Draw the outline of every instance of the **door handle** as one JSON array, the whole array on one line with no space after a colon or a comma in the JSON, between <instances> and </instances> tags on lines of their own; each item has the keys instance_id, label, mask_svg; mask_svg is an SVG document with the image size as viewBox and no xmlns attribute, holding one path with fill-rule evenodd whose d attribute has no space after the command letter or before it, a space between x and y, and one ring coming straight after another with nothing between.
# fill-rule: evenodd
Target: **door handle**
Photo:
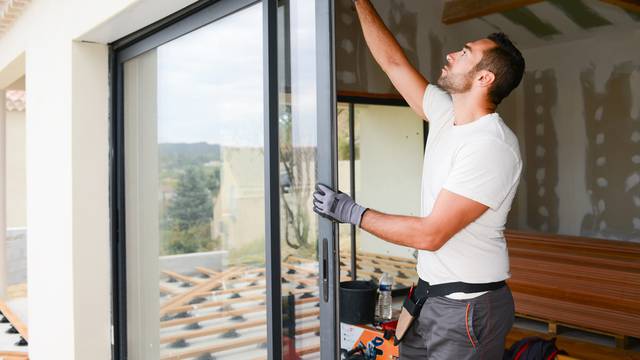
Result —
<instances>
[{"instance_id":1,"label":"door handle","mask_svg":"<svg viewBox=\"0 0 640 360\"><path fill-rule=\"evenodd\" d=\"M322 278L323 300L326 304L329 300L329 296L328 291L329 293L328 264L329 261L328 256L328 240L325 238L323 238L322 245Z\"/></svg>"}]
</instances>

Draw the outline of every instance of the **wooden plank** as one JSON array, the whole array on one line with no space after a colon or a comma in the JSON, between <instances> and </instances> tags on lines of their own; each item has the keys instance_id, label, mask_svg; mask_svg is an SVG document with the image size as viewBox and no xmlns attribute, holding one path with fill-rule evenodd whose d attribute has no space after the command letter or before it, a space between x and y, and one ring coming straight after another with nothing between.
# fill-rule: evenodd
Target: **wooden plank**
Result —
<instances>
[{"instance_id":1,"label":"wooden plank","mask_svg":"<svg viewBox=\"0 0 640 360\"><path fill-rule=\"evenodd\" d=\"M202 292L197 294L196 297L213 296L217 296L232 293L238 293L262 290L266 288L266 285L263 284L259 285L245 286L243 287L231 288L223 290L218 290Z\"/></svg>"},{"instance_id":2,"label":"wooden plank","mask_svg":"<svg viewBox=\"0 0 640 360\"><path fill-rule=\"evenodd\" d=\"M309 263L318 264L318 261L316 260L305 258L299 257L292 255L290 255L285 258L286 263L287 262L292 261L296 261L299 263Z\"/></svg>"},{"instance_id":3,"label":"wooden plank","mask_svg":"<svg viewBox=\"0 0 640 360\"><path fill-rule=\"evenodd\" d=\"M600 0L602 1L613 5L618 6L626 10L638 13L640 13L640 1L636 0Z\"/></svg>"},{"instance_id":4,"label":"wooden plank","mask_svg":"<svg viewBox=\"0 0 640 360\"><path fill-rule=\"evenodd\" d=\"M537 3L543 0L447 0L444 5L442 17L442 22L448 25L488 15L496 13L504 12Z\"/></svg>"},{"instance_id":5,"label":"wooden plank","mask_svg":"<svg viewBox=\"0 0 640 360\"><path fill-rule=\"evenodd\" d=\"M166 314L168 309L182 304L189 301L199 293L210 290L215 287L222 284L224 280L231 278L246 271L246 268L240 267L241 268L233 267L226 271L202 283L195 286L186 292L173 297L161 305L160 312L161 316Z\"/></svg>"},{"instance_id":6,"label":"wooden plank","mask_svg":"<svg viewBox=\"0 0 640 360\"><path fill-rule=\"evenodd\" d=\"M601 252L612 253L621 256L630 256L636 258L640 255L640 247L635 243L613 240L607 240L576 236L549 234L524 232L512 230L507 230L504 234L509 244L515 241L547 246L558 246L575 251L582 251L591 254L596 254Z\"/></svg>"},{"instance_id":7,"label":"wooden plank","mask_svg":"<svg viewBox=\"0 0 640 360\"><path fill-rule=\"evenodd\" d=\"M0 359L5 360L28 360L28 353L26 352L12 351L0 351Z\"/></svg>"},{"instance_id":8,"label":"wooden plank","mask_svg":"<svg viewBox=\"0 0 640 360\"><path fill-rule=\"evenodd\" d=\"M587 329L591 329L616 334L640 337L640 314L636 314L619 311L615 309L607 309L586 305L579 303L554 299L537 295L513 292L514 299L516 308L516 312L556 321L561 324Z\"/></svg>"},{"instance_id":9,"label":"wooden plank","mask_svg":"<svg viewBox=\"0 0 640 360\"><path fill-rule=\"evenodd\" d=\"M256 312L265 311L266 307L263 305L257 305L259 306L247 307L235 310L227 310L220 312L186 318L175 319L162 321L160 323L160 328L163 328L181 325L185 325L198 322L246 314ZM298 305L310 303L319 302L319 297L310 297L308 298L295 300L295 305Z\"/></svg>"},{"instance_id":10,"label":"wooden plank","mask_svg":"<svg viewBox=\"0 0 640 360\"><path fill-rule=\"evenodd\" d=\"M16 329L23 338L28 341L29 337L27 325L16 315L4 301L0 301L0 310L9 321Z\"/></svg>"},{"instance_id":11,"label":"wooden plank","mask_svg":"<svg viewBox=\"0 0 640 360\"><path fill-rule=\"evenodd\" d=\"M257 294L259 295L246 296L233 299L227 299L203 302L198 304L186 305L176 305L170 308L165 309L165 311L161 313L161 315L172 314L190 311L194 310L198 310L227 305L244 303L254 301L266 300L266 294ZM289 294L292 295L297 295L316 292L320 289L283 289L283 295Z\"/></svg>"},{"instance_id":12,"label":"wooden plank","mask_svg":"<svg viewBox=\"0 0 640 360\"><path fill-rule=\"evenodd\" d=\"M375 259L384 260L400 263L402 265L407 265L408 261L411 265L415 266L416 262L415 263L415 259L411 258L401 257L389 255L375 253L360 251L358 251L356 255L375 258Z\"/></svg>"},{"instance_id":13,"label":"wooden plank","mask_svg":"<svg viewBox=\"0 0 640 360\"><path fill-rule=\"evenodd\" d=\"M164 270L161 272L171 278L192 284L196 285L201 283L205 281L205 279L198 279L188 276L177 273L172 271Z\"/></svg>"},{"instance_id":14,"label":"wooden plank","mask_svg":"<svg viewBox=\"0 0 640 360\"><path fill-rule=\"evenodd\" d=\"M215 326L197 330L186 331L181 333L163 337L159 340L161 344L170 343L183 339L185 340L222 333L232 330L247 329L266 325L267 321L266 316L265 318L257 319L240 323L224 324L226 325ZM302 319L317 316L321 313L319 309L311 309L308 310L296 312L296 319Z\"/></svg>"},{"instance_id":15,"label":"wooden plank","mask_svg":"<svg viewBox=\"0 0 640 360\"><path fill-rule=\"evenodd\" d=\"M284 262L283 264L282 262L282 266L296 271L297 272L305 273L309 275L318 275L318 271L314 269L310 269L299 266L298 266Z\"/></svg>"},{"instance_id":16,"label":"wooden plank","mask_svg":"<svg viewBox=\"0 0 640 360\"><path fill-rule=\"evenodd\" d=\"M178 293L179 292L165 285L161 284L159 286L159 291L166 294L170 295L174 295Z\"/></svg>"},{"instance_id":17,"label":"wooden plank","mask_svg":"<svg viewBox=\"0 0 640 360\"><path fill-rule=\"evenodd\" d=\"M161 360L177 360L194 357L204 354L214 353L219 351L259 344L266 342L268 337L264 336L256 336L253 337L222 342L218 344L206 346L181 352L174 352L161 355ZM296 328L296 335L299 335L314 332L318 332L320 329L320 325L311 325L311 326Z\"/></svg>"},{"instance_id":18,"label":"wooden plank","mask_svg":"<svg viewBox=\"0 0 640 360\"><path fill-rule=\"evenodd\" d=\"M319 287L319 278L314 279L312 278L304 278L297 276L286 275L282 275L282 278L287 280L287 281L305 285L308 286L315 287Z\"/></svg>"},{"instance_id":19,"label":"wooden plank","mask_svg":"<svg viewBox=\"0 0 640 360\"><path fill-rule=\"evenodd\" d=\"M196 270L201 273L212 276L216 276L220 274L220 272L215 271L211 269L204 267L199 267L201 266L197 267L196 266Z\"/></svg>"},{"instance_id":20,"label":"wooden plank","mask_svg":"<svg viewBox=\"0 0 640 360\"><path fill-rule=\"evenodd\" d=\"M208 308L247 302L253 301L257 301L266 300L266 294L255 295L242 297L238 298L204 302L197 304L176 306L166 309L163 315L168 314L179 313Z\"/></svg>"},{"instance_id":21,"label":"wooden plank","mask_svg":"<svg viewBox=\"0 0 640 360\"><path fill-rule=\"evenodd\" d=\"M514 297L517 313L543 319L549 326L549 332L557 331L557 326L565 326L615 337L620 348L626 346L627 336L640 336L640 245L616 241L559 235L537 234L509 231L505 233L507 240L510 258L512 276L508 281Z\"/></svg>"}]
</instances>

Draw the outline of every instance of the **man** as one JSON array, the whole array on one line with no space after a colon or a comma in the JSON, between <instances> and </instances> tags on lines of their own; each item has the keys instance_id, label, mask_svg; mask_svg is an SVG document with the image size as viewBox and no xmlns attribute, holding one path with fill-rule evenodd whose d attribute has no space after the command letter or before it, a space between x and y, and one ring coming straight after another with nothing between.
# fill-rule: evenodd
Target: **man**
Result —
<instances>
[{"instance_id":1,"label":"man","mask_svg":"<svg viewBox=\"0 0 640 360\"><path fill-rule=\"evenodd\" d=\"M405 55L368 0L354 0L366 41L373 56L414 111L429 123L429 134L425 151L422 185L421 217L390 215L360 206L347 195L318 184L314 197L314 211L335 221L354 224L384 240L419 250L417 268L420 282L415 292L427 300L400 344L400 359L502 359L505 337L513 324L514 314L513 298L504 280L510 277L508 255L503 231L522 170L522 163L517 139L495 111L499 103L520 83L524 69L524 58L504 34L492 34L486 38L466 43L462 49L446 55L447 65L442 68L438 86L432 85L409 63Z\"/></svg>"}]
</instances>

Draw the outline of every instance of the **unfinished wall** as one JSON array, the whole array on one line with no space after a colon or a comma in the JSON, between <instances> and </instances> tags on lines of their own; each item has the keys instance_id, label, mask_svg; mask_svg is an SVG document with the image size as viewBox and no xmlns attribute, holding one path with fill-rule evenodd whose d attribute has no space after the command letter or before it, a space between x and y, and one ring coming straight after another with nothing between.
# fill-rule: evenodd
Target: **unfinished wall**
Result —
<instances>
[{"instance_id":1,"label":"unfinished wall","mask_svg":"<svg viewBox=\"0 0 640 360\"><path fill-rule=\"evenodd\" d=\"M411 63L415 66L433 82L437 80L446 55L444 51L445 47L450 50L457 47L462 47L463 43L457 42L441 22L442 6L441 2L436 2L397 0L373 0L372 2L381 16L404 50ZM337 87L338 91L346 91L376 93L396 93L394 87L372 57L366 45L352 0L337 0L336 5L336 45Z\"/></svg>"},{"instance_id":2,"label":"unfinished wall","mask_svg":"<svg viewBox=\"0 0 640 360\"><path fill-rule=\"evenodd\" d=\"M511 217L508 228L621 240L640 241L640 114L640 52L636 49L640 39L640 30L630 32L603 34L587 39L526 50L527 70L522 84L518 91L518 119L521 123L516 128L521 144L525 165L523 180L514 205L521 214Z\"/></svg>"}]
</instances>

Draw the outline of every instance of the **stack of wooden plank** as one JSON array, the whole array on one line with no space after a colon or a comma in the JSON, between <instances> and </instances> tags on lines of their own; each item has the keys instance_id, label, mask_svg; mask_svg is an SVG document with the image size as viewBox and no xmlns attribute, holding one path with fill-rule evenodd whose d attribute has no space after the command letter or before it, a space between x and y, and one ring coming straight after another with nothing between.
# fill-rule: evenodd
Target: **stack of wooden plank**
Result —
<instances>
[{"instance_id":1,"label":"stack of wooden plank","mask_svg":"<svg viewBox=\"0 0 640 360\"><path fill-rule=\"evenodd\" d=\"M508 282L512 290L518 315L548 322L549 334L556 334L559 326L566 326L613 336L618 347L625 348L629 342L629 337L640 337L640 244L615 241L564 236L534 235L512 231L506 233L510 258L512 277Z\"/></svg>"}]
</instances>

